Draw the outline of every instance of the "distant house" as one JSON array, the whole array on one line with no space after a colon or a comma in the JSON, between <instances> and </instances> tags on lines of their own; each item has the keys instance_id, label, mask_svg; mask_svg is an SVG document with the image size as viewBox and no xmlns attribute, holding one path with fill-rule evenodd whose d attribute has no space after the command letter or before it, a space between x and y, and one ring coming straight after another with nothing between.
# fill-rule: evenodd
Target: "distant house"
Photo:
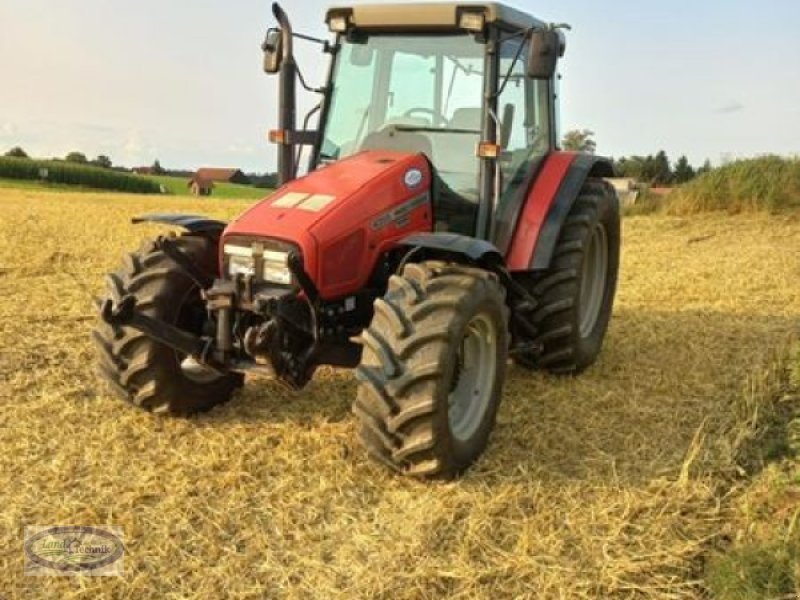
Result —
<instances>
[{"instance_id":1,"label":"distant house","mask_svg":"<svg viewBox=\"0 0 800 600\"><path fill-rule=\"evenodd\" d=\"M201 168L196 172L195 177L204 180L212 182L224 182L247 185L251 184L250 180L240 169L226 168Z\"/></svg>"},{"instance_id":2,"label":"distant house","mask_svg":"<svg viewBox=\"0 0 800 600\"><path fill-rule=\"evenodd\" d=\"M195 175L188 181L187 185L191 190L192 194L196 196L207 196L211 195L214 186L213 182Z\"/></svg>"},{"instance_id":3,"label":"distant house","mask_svg":"<svg viewBox=\"0 0 800 600\"><path fill-rule=\"evenodd\" d=\"M155 173L153 167L145 166L140 167L135 167L131 170L135 173L141 175L154 175Z\"/></svg>"}]
</instances>

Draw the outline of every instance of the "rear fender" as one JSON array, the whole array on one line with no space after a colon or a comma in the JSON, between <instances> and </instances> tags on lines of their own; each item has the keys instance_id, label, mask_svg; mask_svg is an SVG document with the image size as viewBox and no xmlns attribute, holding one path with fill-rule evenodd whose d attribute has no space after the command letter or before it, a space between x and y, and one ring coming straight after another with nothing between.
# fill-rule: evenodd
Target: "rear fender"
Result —
<instances>
[{"instance_id":1,"label":"rear fender","mask_svg":"<svg viewBox=\"0 0 800 600\"><path fill-rule=\"evenodd\" d=\"M132 219L132 224L149 223L156 223L179 227L193 234L204 234L219 235L226 227L227 223L202 216L193 215L163 214L160 213L143 215Z\"/></svg>"},{"instance_id":2,"label":"rear fender","mask_svg":"<svg viewBox=\"0 0 800 600\"><path fill-rule=\"evenodd\" d=\"M509 271L546 270L550 265L561 229L584 184L589 177L613 177L613 166L608 159L583 153L553 152L546 160L534 183L523 208L506 259Z\"/></svg>"}]
</instances>

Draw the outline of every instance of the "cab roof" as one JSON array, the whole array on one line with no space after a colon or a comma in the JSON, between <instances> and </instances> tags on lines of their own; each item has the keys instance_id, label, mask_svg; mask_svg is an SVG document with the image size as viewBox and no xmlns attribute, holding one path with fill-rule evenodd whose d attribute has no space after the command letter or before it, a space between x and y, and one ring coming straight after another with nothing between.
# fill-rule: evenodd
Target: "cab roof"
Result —
<instances>
[{"instance_id":1,"label":"cab roof","mask_svg":"<svg viewBox=\"0 0 800 600\"><path fill-rule=\"evenodd\" d=\"M500 23L515 29L527 29L544 27L544 23L527 14L503 4L495 2L461 2L457 3L439 2L433 3L360 4L349 6L336 6L329 9L326 16L326 22L330 21L331 17L344 14L349 15L350 24L357 29L403 30L416 29L445 30L458 29L461 12L480 12L484 14L486 23Z\"/></svg>"}]
</instances>

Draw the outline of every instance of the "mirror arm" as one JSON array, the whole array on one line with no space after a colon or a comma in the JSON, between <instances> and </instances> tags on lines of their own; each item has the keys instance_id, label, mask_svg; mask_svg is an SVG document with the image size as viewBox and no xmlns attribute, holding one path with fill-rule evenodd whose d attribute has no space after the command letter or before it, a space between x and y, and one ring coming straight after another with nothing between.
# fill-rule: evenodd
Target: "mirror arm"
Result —
<instances>
[{"instance_id":1,"label":"mirror arm","mask_svg":"<svg viewBox=\"0 0 800 600\"><path fill-rule=\"evenodd\" d=\"M327 41L323 39L314 37L309 35L295 32L293 32L293 36L300 39L311 42L316 43L323 46L328 45Z\"/></svg>"},{"instance_id":2,"label":"mirror arm","mask_svg":"<svg viewBox=\"0 0 800 600\"><path fill-rule=\"evenodd\" d=\"M327 93L327 87L312 88L312 87L308 85L298 65L296 70L299 80L304 89L309 92L324 95Z\"/></svg>"},{"instance_id":3,"label":"mirror arm","mask_svg":"<svg viewBox=\"0 0 800 600\"><path fill-rule=\"evenodd\" d=\"M323 47L323 52L330 54L334 54L336 52L337 46L335 43L331 43L330 41L300 33L293 32L292 35L296 38L313 43L315 43Z\"/></svg>"}]
</instances>

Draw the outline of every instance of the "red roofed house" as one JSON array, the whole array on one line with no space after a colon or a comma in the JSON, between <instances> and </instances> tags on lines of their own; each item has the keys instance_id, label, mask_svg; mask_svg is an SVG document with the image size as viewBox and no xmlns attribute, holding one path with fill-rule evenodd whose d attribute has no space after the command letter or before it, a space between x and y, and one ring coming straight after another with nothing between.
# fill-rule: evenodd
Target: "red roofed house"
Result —
<instances>
[{"instance_id":1,"label":"red roofed house","mask_svg":"<svg viewBox=\"0 0 800 600\"><path fill-rule=\"evenodd\" d=\"M195 178L202 180L213 182L226 182L247 185L251 184L250 180L240 169L212 168L201 168L195 173Z\"/></svg>"}]
</instances>

